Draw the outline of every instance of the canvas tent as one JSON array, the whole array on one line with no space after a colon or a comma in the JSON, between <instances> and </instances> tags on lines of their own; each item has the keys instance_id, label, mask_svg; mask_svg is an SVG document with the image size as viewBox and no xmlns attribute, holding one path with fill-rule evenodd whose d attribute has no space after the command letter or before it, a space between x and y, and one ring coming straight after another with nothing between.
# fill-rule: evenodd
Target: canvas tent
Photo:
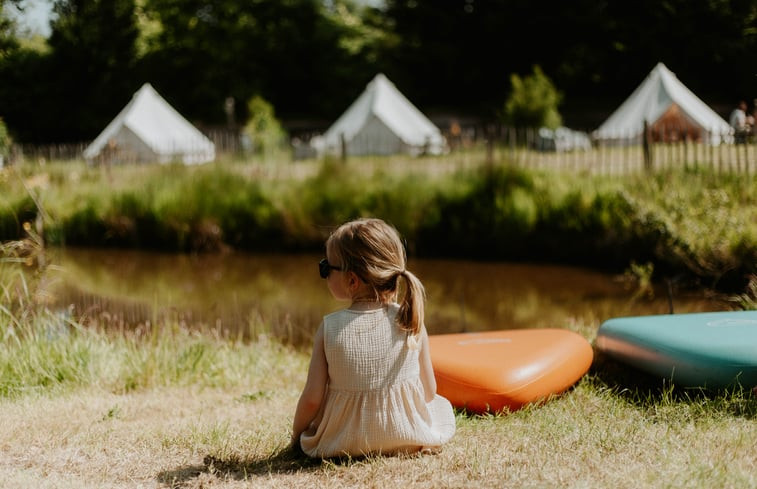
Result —
<instances>
[{"instance_id":1,"label":"canvas tent","mask_svg":"<svg viewBox=\"0 0 757 489\"><path fill-rule=\"evenodd\" d=\"M145 83L133 96L131 100L84 151L83 156L88 162L93 160L128 162L155 162L164 163L172 161L180 161L186 164L195 164L215 160L215 145L162 98L149 83Z\"/></svg>"},{"instance_id":2,"label":"canvas tent","mask_svg":"<svg viewBox=\"0 0 757 489\"><path fill-rule=\"evenodd\" d=\"M731 130L730 125L686 87L661 61L655 67L641 84L605 122L592 134L595 140L619 143L640 142L646 120L652 139L669 141L679 139L697 140L717 144L731 140Z\"/></svg>"},{"instance_id":3,"label":"canvas tent","mask_svg":"<svg viewBox=\"0 0 757 489\"><path fill-rule=\"evenodd\" d=\"M440 154L446 150L446 142L439 129L406 98L385 75L377 74L363 92L323 135L314 139L312 144L320 154L341 154L345 151L348 156L367 155L387 155L405 153L414 155L423 154Z\"/></svg>"}]
</instances>

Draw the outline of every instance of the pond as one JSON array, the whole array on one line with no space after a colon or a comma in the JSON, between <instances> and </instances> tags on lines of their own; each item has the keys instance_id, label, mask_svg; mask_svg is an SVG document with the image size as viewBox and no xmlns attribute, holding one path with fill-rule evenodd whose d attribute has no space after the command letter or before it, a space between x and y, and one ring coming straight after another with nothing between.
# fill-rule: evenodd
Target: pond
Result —
<instances>
[{"instance_id":1,"label":"pond","mask_svg":"<svg viewBox=\"0 0 757 489\"><path fill-rule=\"evenodd\" d=\"M192 255L68 248L51 251L51 259L56 266L50 269L45 285L52 305L70 312L85 323L110 328L133 328L148 324L160 324L167 319L190 328L206 329L247 338L266 333L298 347L307 346L323 315L345 305L334 300L317 272L317 263L321 256L309 254L253 254L237 253ZM408 266L423 282L427 291L426 324L430 334L500 329L550 327L563 328L577 325L593 328L609 317L669 313L671 305L667 287L641 293L638 283L622 275L613 275L576 267L534 264L418 259L411 257ZM689 312L730 309L729 304L702 291L683 291L673 287L672 302L675 312Z\"/></svg>"}]
</instances>

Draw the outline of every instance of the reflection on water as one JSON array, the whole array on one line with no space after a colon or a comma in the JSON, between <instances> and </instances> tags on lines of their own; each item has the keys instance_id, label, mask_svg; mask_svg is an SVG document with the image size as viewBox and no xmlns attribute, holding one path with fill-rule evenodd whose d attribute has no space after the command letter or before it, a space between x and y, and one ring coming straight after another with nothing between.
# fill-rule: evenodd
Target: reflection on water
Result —
<instances>
[{"instance_id":1,"label":"reflection on water","mask_svg":"<svg viewBox=\"0 0 757 489\"><path fill-rule=\"evenodd\" d=\"M298 346L308 345L321 316L344 305L333 300L317 270L318 255L263 255L255 254L191 255L161 254L133 251L66 249L54 251L54 261L61 269L48 272L55 275L50 291L56 306L70 308L76 317L103 326L131 327L148 322L155 324L164 318L174 319L190 327L207 328L244 336L266 332ZM570 327L577 324L595 329L606 318L630 315L663 314L669 311L669 296L664 292L638 297L633 285L610 275L573 267L446 260L423 260L411 258L409 269L417 274L427 288L426 323L430 333L437 333L533 327ZM676 313L728 309L728 304L707 298L702 294L676 292L672 298Z\"/></svg>"}]
</instances>

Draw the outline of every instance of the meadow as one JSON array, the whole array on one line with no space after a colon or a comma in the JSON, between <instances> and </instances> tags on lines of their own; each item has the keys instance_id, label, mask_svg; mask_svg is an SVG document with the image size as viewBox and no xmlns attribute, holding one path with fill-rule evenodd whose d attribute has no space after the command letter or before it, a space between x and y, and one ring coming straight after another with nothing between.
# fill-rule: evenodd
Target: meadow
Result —
<instances>
[{"instance_id":1,"label":"meadow","mask_svg":"<svg viewBox=\"0 0 757 489\"><path fill-rule=\"evenodd\" d=\"M158 166L91 168L77 162L22 166L0 172L0 408L3 413L0 467L4 487L65 488L407 487L416 488L588 487L649 488L682 487L757 488L757 400L749 388L720 391L682 389L623 367L597 355L590 371L568 393L515 412L480 416L457 411L457 433L438 455L363 458L344 460L308 460L289 451L287 446L295 404L306 375L309 354L276 341L257 324L250 340L193 330L175 322L145 323L120 331L84 327L74 318L41 306L39 281L50 264L44 249L50 244L148 247L177 251L215 251L228 247L246 249L318 250L329 227L358 214L380 215L395 223L407 238L411 253L457 257L479 249L481 258L567 261L622 268L637 265L648 280L684 274L695 286L727 288L741 308L757 309L757 284L752 278L757 256L757 177L748 175L732 176L694 169L617 177L525 170L504 165L457 164L429 168L433 159L360 166L333 161L278 166L223 163L210 167ZM569 326L592 342L596 327L578 322Z\"/></svg>"}]
</instances>

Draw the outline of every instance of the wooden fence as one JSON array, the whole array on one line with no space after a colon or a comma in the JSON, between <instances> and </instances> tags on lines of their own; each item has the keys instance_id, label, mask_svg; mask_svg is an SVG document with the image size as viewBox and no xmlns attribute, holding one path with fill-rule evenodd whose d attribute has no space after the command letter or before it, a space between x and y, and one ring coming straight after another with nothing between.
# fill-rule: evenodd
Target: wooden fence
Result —
<instances>
[{"instance_id":1,"label":"wooden fence","mask_svg":"<svg viewBox=\"0 0 757 489\"><path fill-rule=\"evenodd\" d=\"M703 140L696 141L684 138L678 140L637 142L622 144L592 140L590 148L577 147L563 151L539 150L539 135L531 131L520 131L510 128L502 128L500 133L487 143L491 160L508 160L519 166L533 168L585 172L600 174L623 174L647 171L653 172L676 168L708 168L718 172L726 173L757 174L757 138L750 138L744 144L723 143L713 144ZM723 140L730 135L723 134Z\"/></svg>"},{"instance_id":2,"label":"wooden fence","mask_svg":"<svg viewBox=\"0 0 757 489\"><path fill-rule=\"evenodd\" d=\"M707 141L713 138L695 140L685 137L660 141L650 140L646 146L640 141L630 144L607 143L590 139L588 134L574 131L576 141L561 146L536 130L520 129L504 126L472 126L446 134L452 160L468 160L471 154L484 154L486 163L501 162L527 168L614 175L679 168L709 168L722 173L757 174L757 137L751 137L741 144L726 143L712 144ZM87 143L72 144L36 145L15 145L6 164L22 161L33 162L81 160ZM216 145L217 158L255 158L245 156L245 151L238 133L226 130L212 130L207 135ZM295 150L292 144L291 159L295 160ZM298 139L297 144L301 146L304 142Z\"/></svg>"}]
</instances>

